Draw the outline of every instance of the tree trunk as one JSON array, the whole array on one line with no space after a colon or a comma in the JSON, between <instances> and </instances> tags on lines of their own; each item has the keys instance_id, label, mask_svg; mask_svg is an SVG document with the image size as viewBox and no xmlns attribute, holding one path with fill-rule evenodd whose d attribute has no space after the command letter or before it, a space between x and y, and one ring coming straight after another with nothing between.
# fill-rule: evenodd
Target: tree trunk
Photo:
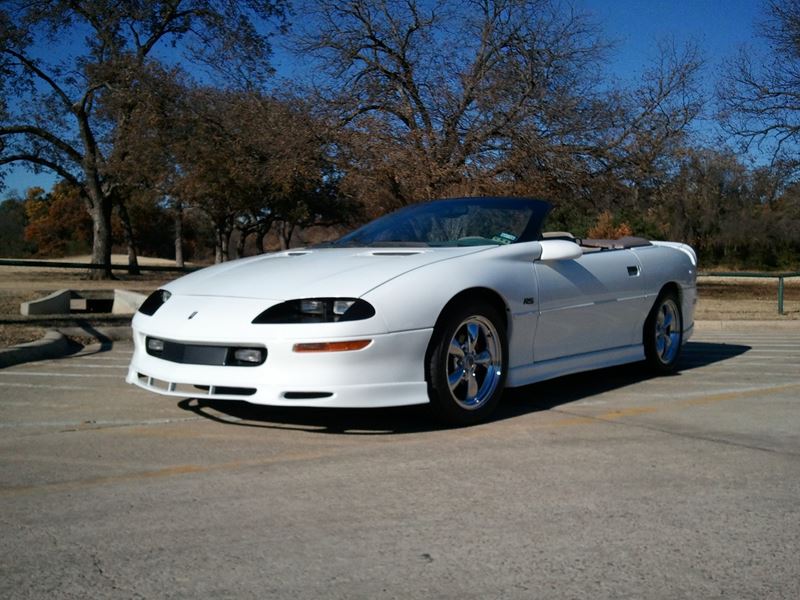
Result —
<instances>
[{"instance_id":1,"label":"tree trunk","mask_svg":"<svg viewBox=\"0 0 800 600\"><path fill-rule=\"evenodd\" d=\"M264 220L260 221L256 229L256 236L255 243L258 254L264 254L265 252L264 240L273 226L273 220Z\"/></svg>"},{"instance_id":2,"label":"tree trunk","mask_svg":"<svg viewBox=\"0 0 800 600\"><path fill-rule=\"evenodd\" d=\"M174 241L175 251L175 261L176 267L182 268L185 266L183 252L183 244L182 240L183 230L183 207L181 202L177 202L175 206L174 221L174 233L175 237Z\"/></svg>"},{"instance_id":3,"label":"tree trunk","mask_svg":"<svg viewBox=\"0 0 800 600\"><path fill-rule=\"evenodd\" d=\"M216 264L229 261L229 252L230 240L232 232L232 227L226 223L220 224L219 223L215 225L215 261Z\"/></svg>"},{"instance_id":4,"label":"tree trunk","mask_svg":"<svg viewBox=\"0 0 800 600\"><path fill-rule=\"evenodd\" d=\"M91 269L89 275L92 280L113 279L111 268L111 248L112 244L111 227L112 201L107 197L101 196L92 198L87 201L89 208L89 212L93 222L93 243L90 263L104 265L103 269Z\"/></svg>"},{"instance_id":5,"label":"tree trunk","mask_svg":"<svg viewBox=\"0 0 800 600\"><path fill-rule=\"evenodd\" d=\"M290 248L291 240L295 228L295 224L285 221L281 221L278 228L279 238L281 250L286 250Z\"/></svg>"},{"instance_id":6,"label":"tree trunk","mask_svg":"<svg viewBox=\"0 0 800 600\"><path fill-rule=\"evenodd\" d=\"M256 238L255 241L256 247L258 254L265 254L264 244L264 240L269 230L259 229L256 234Z\"/></svg>"},{"instance_id":7,"label":"tree trunk","mask_svg":"<svg viewBox=\"0 0 800 600\"><path fill-rule=\"evenodd\" d=\"M138 275L142 273L139 268L137 252L135 244L135 239L130 217L124 202L120 201L117 204L118 213L123 226L123 233L127 247L128 259L128 273L132 275Z\"/></svg>"},{"instance_id":8,"label":"tree trunk","mask_svg":"<svg viewBox=\"0 0 800 600\"><path fill-rule=\"evenodd\" d=\"M242 258L244 255L246 241L250 234L250 230L246 229L239 229L239 238L237 242L236 251L236 258Z\"/></svg>"}]
</instances>

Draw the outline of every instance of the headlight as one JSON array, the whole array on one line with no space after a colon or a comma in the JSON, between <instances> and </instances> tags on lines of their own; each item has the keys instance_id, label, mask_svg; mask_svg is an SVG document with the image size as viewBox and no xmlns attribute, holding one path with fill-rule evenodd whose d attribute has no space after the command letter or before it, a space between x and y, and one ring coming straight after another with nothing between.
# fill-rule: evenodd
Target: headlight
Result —
<instances>
[{"instance_id":1,"label":"headlight","mask_svg":"<svg viewBox=\"0 0 800 600\"><path fill-rule=\"evenodd\" d=\"M171 297L171 293L166 290L159 289L146 298L139 308L139 312L151 316Z\"/></svg>"},{"instance_id":2,"label":"headlight","mask_svg":"<svg viewBox=\"0 0 800 600\"><path fill-rule=\"evenodd\" d=\"M258 324L316 323L362 320L370 318L376 314L374 308L364 300L352 298L312 298L287 301L269 308L257 316L251 323Z\"/></svg>"}]
</instances>

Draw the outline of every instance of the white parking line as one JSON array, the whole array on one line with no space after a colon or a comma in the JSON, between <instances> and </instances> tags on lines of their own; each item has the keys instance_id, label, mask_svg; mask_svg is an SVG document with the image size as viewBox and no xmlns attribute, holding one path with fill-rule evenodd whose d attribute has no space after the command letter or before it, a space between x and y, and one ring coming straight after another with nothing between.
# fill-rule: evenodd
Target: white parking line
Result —
<instances>
[{"instance_id":1,"label":"white parking line","mask_svg":"<svg viewBox=\"0 0 800 600\"><path fill-rule=\"evenodd\" d=\"M3 382L2 387L31 388L56 390L71 391L80 391L93 390L96 389L92 387L76 386L66 386L42 384Z\"/></svg>"},{"instance_id":2,"label":"white parking line","mask_svg":"<svg viewBox=\"0 0 800 600\"><path fill-rule=\"evenodd\" d=\"M32 372L22 370L18 371L0 371L0 376L19 376L26 377L30 376L51 377L66 377L89 378L111 378L118 379L122 377L120 375L87 373L83 374L73 373L47 372Z\"/></svg>"},{"instance_id":3,"label":"white parking line","mask_svg":"<svg viewBox=\"0 0 800 600\"><path fill-rule=\"evenodd\" d=\"M108 364L82 363L71 363L63 365L66 369L85 368L112 369L127 369L129 365L125 364L112 365ZM16 368L22 369L39 368L44 365L34 363L22 365ZM49 365L50 367L59 366L61 365Z\"/></svg>"}]
</instances>

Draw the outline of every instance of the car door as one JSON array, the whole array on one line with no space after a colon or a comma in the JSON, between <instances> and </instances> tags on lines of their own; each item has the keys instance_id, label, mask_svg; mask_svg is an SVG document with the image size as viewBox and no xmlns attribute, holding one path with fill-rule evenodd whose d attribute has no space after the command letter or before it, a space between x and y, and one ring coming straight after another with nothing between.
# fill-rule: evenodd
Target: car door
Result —
<instances>
[{"instance_id":1,"label":"car door","mask_svg":"<svg viewBox=\"0 0 800 600\"><path fill-rule=\"evenodd\" d=\"M627 346L641 342L641 317L645 300L641 277L641 264L633 251L625 249L592 251L575 260L536 261L535 268L539 292L538 304L540 313L534 343L534 361L537 362Z\"/></svg>"}]
</instances>

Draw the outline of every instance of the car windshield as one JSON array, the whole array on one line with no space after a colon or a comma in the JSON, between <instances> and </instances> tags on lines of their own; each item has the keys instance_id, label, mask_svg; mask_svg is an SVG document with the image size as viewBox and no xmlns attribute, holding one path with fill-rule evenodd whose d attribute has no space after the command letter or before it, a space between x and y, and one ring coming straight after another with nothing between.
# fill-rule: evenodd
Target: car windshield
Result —
<instances>
[{"instance_id":1,"label":"car windshield","mask_svg":"<svg viewBox=\"0 0 800 600\"><path fill-rule=\"evenodd\" d=\"M371 222L334 242L324 245L333 247L364 246L429 246L436 247L449 246L500 245L539 239L542 222L551 208L549 203L539 200L516 198L461 198L437 201L409 206Z\"/></svg>"}]
</instances>

